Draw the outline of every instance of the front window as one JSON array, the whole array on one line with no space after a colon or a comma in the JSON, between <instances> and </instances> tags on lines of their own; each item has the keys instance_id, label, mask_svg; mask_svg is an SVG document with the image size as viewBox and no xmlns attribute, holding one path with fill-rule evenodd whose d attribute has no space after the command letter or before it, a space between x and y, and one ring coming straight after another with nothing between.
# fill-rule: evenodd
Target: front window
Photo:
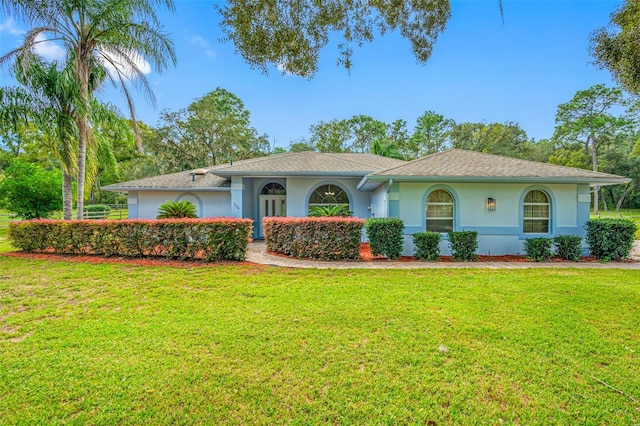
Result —
<instances>
[{"instance_id":1,"label":"front window","mask_svg":"<svg viewBox=\"0 0 640 426\"><path fill-rule=\"evenodd\" d=\"M550 204L548 195L544 191L538 190L531 190L525 197L523 205L523 232L526 233L541 233L539 234L549 233Z\"/></svg>"},{"instance_id":2,"label":"front window","mask_svg":"<svg viewBox=\"0 0 640 426\"><path fill-rule=\"evenodd\" d=\"M317 187L311 194L309 200L309 209L315 206L328 206L343 205L348 208L350 204L350 200L346 192L339 186L331 184L327 184Z\"/></svg>"},{"instance_id":3,"label":"front window","mask_svg":"<svg viewBox=\"0 0 640 426\"><path fill-rule=\"evenodd\" d=\"M426 214L426 227L427 231L443 233L452 232L453 230L454 212L454 200L452 195L446 190L435 190L429 194L427 199Z\"/></svg>"}]
</instances>

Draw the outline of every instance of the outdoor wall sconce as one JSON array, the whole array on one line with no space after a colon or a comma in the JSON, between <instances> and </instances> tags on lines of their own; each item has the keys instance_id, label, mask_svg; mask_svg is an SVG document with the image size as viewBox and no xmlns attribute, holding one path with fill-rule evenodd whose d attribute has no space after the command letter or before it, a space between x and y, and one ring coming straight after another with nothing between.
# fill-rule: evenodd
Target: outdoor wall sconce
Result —
<instances>
[{"instance_id":1,"label":"outdoor wall sconce","mask_svg":"<svg viewBox=\"0 0 640 426\"><path fill-rule=\"evenodd\" d=\"M494 198L490 197L487 200L487 210L490 211L495 211L496 209L496 201Z\"/></svg>"}]
</instances>

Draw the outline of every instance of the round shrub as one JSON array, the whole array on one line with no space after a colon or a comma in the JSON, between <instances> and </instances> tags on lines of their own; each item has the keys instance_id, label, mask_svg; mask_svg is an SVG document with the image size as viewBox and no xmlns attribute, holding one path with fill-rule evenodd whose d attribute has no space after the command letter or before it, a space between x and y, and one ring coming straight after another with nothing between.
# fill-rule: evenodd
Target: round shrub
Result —
<instances>
[{"instance_id":1,"label":"round shrub","mask_svg":"<svg viewBox=\"0 0 640 426\"><path fill-rule=\"evenodd\" d=\"M404 224L401 218L372 218L366 220L365 227L371 250L373 256L382 255L391 260L399 258L403 249L403 236Z\"/></svg>"},{"instance_id":2,"label":"round shrub","mask_svg":"<svg viewBox=\"0 0 640 426\"><path fill-rule=\"evenodd\" d=\"M413 234L413 240L415 247L415 257L420 260L436 261L439 260L440 254L440 243L441 237L440 233L432 232L426 232L420 233Z\"/></svg>"},{"instance_id":3,"label":"round shrub","mask_svg":"<svg viewBox=\"0 0 640 426\"><path fill-rule=\"evenodd\" d=\"M562 235L560 236L556 236L553 241L556 251L557 255L563 259L571 261L578 261L582 252L581 242L582 238L578 236L574 235Z\"/></svg>"},{"instance_id":4,"label":"round shrub","mask_svg":"<svg viewBox=\"0 0 640 426\"><path fill-rule=\"evenodd\" d=\"M552 239L550 238L540 237L542 238L534 238L526 239L524 245L524 251L527 257L528 258L537 262L545 261L549 259L552 255L551 249L552 243Z\"/></svg>"}]
</instances>

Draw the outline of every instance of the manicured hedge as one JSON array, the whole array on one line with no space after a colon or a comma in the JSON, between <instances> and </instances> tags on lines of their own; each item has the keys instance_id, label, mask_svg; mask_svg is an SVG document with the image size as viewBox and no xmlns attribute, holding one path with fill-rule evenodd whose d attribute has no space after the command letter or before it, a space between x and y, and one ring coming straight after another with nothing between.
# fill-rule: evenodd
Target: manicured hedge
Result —
<instances>
[{"instance_id":1,"label":"manicured hedge","mask_svg":"<svg viewBox=\"0 0 640 426\"><path fill-rule=\"evenodd\" d=\"M247 246L252 230L252 221L248 219L221 218L209 219L121 220L88 220L80 221L36 220L9 223L9 236L14 246L28 252L35 251L50 251L61 254L92 254L110 256L135 257L161 256L167 258L180 259L233 260L244 260L247 252Z\"/></svg>"},{"instance_id":2,"label":"manicured hedge","mask_svg":"<svg viewBox=\"0 0 640 426\"><path fill-rule=\"evenodd\" d=\"M95 220L102 219L106 219L109 215L112 209L108 205L100 204L95 204L93 205L86 205L83 210L85 214L85 219L91 219Z\"/></svg>"},{"instance_id":3,"label":"manicured hedge","mask_svg":"<svg viewBox=\"0 0 640 426\"><path fill-rule=\"evenodd\" d=\"M537 262L545 261L550 259L552 255L551 247L552 247L552 238L538 237L540 238L534 238L526 239L524 243L524 251L527 257L528 258Z\"/></svg>"},{"instance_id":4,"label":"manicured hedge","mask_svg":"<svg viewBox=\"0 0 640 426\"><path fill-rule=\"evenodd\" d=\"M310 217L300 218L264 217L263 224L265 239L268 250L300 258L307 258L321 260L358 259L364 220L355 218L337 217Z\"/></svg>"},{"instance_id":5,"label":"manicured hedge","mask_svg":"<svg viewBox=\"0 0 640 426\"><path fill-rule=\"evenodd\" d=\"M554 237L553 242L558 256L563 259L573 261L578 261L582 253L582 249L581 245L582 237L575 235L561 235Z\"/></svg>"},{"instance_id":6,"label":"manicured hedge","mask_svg":"<svg viewBox=\"0 0 640 426\"><path fill-rule=\"evenodd\" d=\"M413 234L413 239L416 250L415 253L415 257L420 260L436 261L439 260L440 254L440 246L441 234L439 233L426 231L426 232Z\"/></svg>"},{"instance_id":7,"label":"manicured hedge","mask_svg":"<svg viewBox=\"0 0 640 426\"><path fill-rule=\"evenodd\" d=\"M629 257L632 249L637 227L635 223L629 219L616 219L607 218L603 219L593 219L588 221L585 226L587 232L586 241L589 246L591 254L595 256L599 259L610 260L620 260Z\"/></svg>"},{"instance_id":8,"label":"manicured hedge","mask_svg":"<svg viewBox=\"0 0 640 426\"><path fill-rule=\"evenodd\" d=\"M365 226L367 237L369 241L371 251L374 256L382 255L391 260L399 259L403 249L403 237L402 233L404 229L404 222L398 218L372 218L365 221Z\"/></svg>"},{"instance_id":9,"label":"manicured hedge","mask_svg":"<svg viewBox=\"0 0 640 426\"><path fill-rule=\"evenodd\" d=\"M478 233L475 231L457 231L448 233L449 239L449 243L454 260L463 261L475 260L477 256L478 241L477 240Z\"/></svg>"}]
</instances>

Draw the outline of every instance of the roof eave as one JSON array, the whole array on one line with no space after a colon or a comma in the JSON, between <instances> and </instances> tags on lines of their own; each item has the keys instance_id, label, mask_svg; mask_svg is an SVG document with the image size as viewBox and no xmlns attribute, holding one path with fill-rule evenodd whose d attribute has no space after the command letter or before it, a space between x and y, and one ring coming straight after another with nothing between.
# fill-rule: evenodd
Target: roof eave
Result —
<instances>
[{"instance_id":1,"label":"roof eave","mask_svg":"<svg viewBox=\"0 0 640 426\"><path fill-rule=\"evenodd\" d=\"M232 189L229 187L122 187L115 185L110 185L101 188L108 191L117 192L142 191L187 191L210 192L228 192Z\"/></svg>"},{"instance_id":2,"label":"roof eave","mask_svg":"<svg viewBox=\"0 0 640 426\"><path fill-rule=\"evenodd\" d=\"M629 183L632 179L621 177L582 178L576 177L507 177L503 176L499 177L494 176L490 177L480 176L410 176L370 175L366 178L370 181L388 181L390 178L396 181L417 182L459 182L482 183L488 182L497 183L553 183L576 184L588 184L592 186L602 186Z\"/></svg>"},{"instance_id":3,"label":"roof eave","mask_svg":"<svg viewBox=\"0 0 640 426\"><path fill-rule=\"evenodd\" d=\"M286 172L280 171L274 172L228 171L216 171L215 175L222 177L240 176L245 177L314 177L319 176L324 177L328 176L337 177L362 177L372 172L370 171L354 172L313 172L309 171L293 172Z\"/></svg>"}]
</instances>

